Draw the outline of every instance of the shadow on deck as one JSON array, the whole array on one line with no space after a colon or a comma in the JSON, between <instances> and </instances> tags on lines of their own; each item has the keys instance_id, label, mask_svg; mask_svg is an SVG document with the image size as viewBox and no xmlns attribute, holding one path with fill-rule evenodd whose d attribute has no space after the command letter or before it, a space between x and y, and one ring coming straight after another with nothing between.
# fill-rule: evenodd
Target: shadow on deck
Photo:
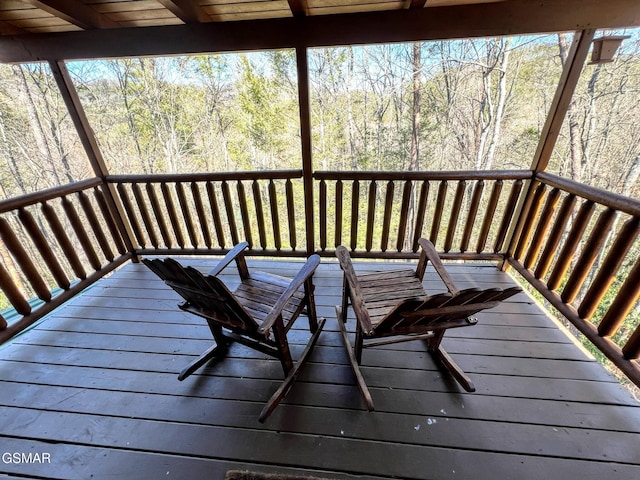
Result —
<instances>
[{"instance_id":1,"label":"shadow on deck","mask_svg":"<svg viewBox=\"0 0 640 480\"><path fill-rule=\"evenodd\" d=\"M50 317L0 350L0 444L3 455L0 472L10 477L53 478L222 479L229 468L311 475L327 478L484 479L623 479L640 478L640 405L603 368L585 354L524 292L492 310L478 315L478 326L448 331L443 345L475 382L478 391L469 395L439 369L418 342L368 349L363 356L363 372L376 403L376 412L366 412L342 347L333 309L340 298L342 279L338 264L324 261L315 275L317 312L329 320L307 367L289 395L264 426L256 421L263 404L281 382L280 362L235 344L227 359L204 368L182 383L177 380L178 371L212 344L204 321L176 309L178 297L141 264L129 264L53 313ZM449 268L460 287L510 286L513 278L491 266L453 264ZM297 265L291 262L252 261L261 269L290 276ZM7 453L49 453L50 463L12 463ZM300 354L308 335L303 317L292 336L294 357ZM424 282L429 291L444 290L430 268ZM217 260L197 258L188 261L206 272ZM356 263L357 270L386 268L393 263ZM228 283L238 282L230 267L223 275Z\"/></svg>"}]
</instances>

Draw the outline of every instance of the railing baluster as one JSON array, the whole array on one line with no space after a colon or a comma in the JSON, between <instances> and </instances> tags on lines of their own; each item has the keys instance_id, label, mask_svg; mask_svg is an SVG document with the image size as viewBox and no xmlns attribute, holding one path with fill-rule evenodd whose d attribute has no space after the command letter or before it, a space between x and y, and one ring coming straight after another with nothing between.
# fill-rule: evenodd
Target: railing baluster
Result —
<instances>
[{"instance_id":1,"label":"railing baluster","mask_svg":"<svg viewBox=\"0 0 640 480\"><path fill-rule=\"evenodd\" d=\"M13 255L16 261L29 282L40 299L47 301L51 301L51 294L48 287L41 276L30 257L23 247L21 242L17 237L6 219L0 217L0 237L4 242L7 248Z\"/></svg>"},{"instance_id":2,"label":"railing baluster","mask_svg":"<svg viewBox=\"0 0 640 480\"><path fill-rule=\"evenodd\" d=\"M248 210L246 195L244 185L241 180L237 180L237 192L241 215L243 226L244 231L245 239L248 242L249 248L253 248L253 241L252 236L251 225Z\"/></svg>"},{"instance_id":3,"label":"railing baluster","mask_svg":"<svg viewBox=\"0 0 640 480\"><path fill-rule=\"evenodd\" d=\"M155 187L152 183L146 183L146 189L155 218L155 221L159 229L164 242L167 248L171 248L173 244L172 239L165 220L166 216L159 202Z\"/></svg>"},{"instance_id":4,"label":"railing baluster","mask_svg":"<svg viewBox=\"0 0 640 480\"><path fill-rule=\"evenodd\" d=\"M640 325L637 325L633 333L623 347L622 352L625 359L630 360L636 360L640 358ZM637 289L640 284L640 276L636 271L635 284L634 284ZM636 301L638 296L638 292L635 293ZM630 307L633 308L633 305Z\"/></svg>"},{"instance_id":5,"label":"railing baluster","mask_svg":"<svg viewBox=\"0 0 640 480\"><path fill-rule=\"evenodd\" d=\"M128 194L124 183L120 183L117 187L118 192L136 239L140 247L145 248L146 242L143 234L136 214Z\"/></svg>"},{"instance_id":6,"label":"railing baluster","mask_svg":"<svg viewBox=\"0 0 640 480\"><path fill-rule=\"evenodd\" d=\"M279 251L281 250L281 236L280 227L279 212L277 198L277 192L275 182L271 178L268 186L270 209L272 222L272 226L274 241L275 248Z\"/></svg>"},{"instance_id":7,"label":"railing baluster","mask_svg":"<svg viewBox=\"0 0 640 480\"><path fill-rule=\"evenodd\" d=\"M409 180L406 180L404 185L401 203L400 212L396 249L399 253L403 250L406 236L406 231L408 219L409 204L411 200L413 183Z\"/></svg>"},{"instance_id":8,"label":"railing baluster","mask_svg":"<svg viewBox=\"0 0 640 480\"><path fill-rule=\"evenodd\" d=\"M112 262L115 257L110 244L95 213L94 209L87 195L83 192L78 192L77 195L81 206L89 224L101 249L106 260Z\"/></svg>"},{"instance_id":9,"label":"railing baluster","mask_svg":"<svg viewBox=\"0 0 640 480\"><path fill-rule=\"evenodd\" d=\"M10 275L2 264L0 262L0 287L15 310L22 315L28 315L31 311L31 306L19 290ZM6 321L5 323L5 329L6 327Z\"/></svg>"},{"instance_id":10,"label":"railing baluster","mask_svg":"<svg viewBox=\"0 0 640 480\"><path fill-rule=\"evenodd\" d=\"M341 180L337 180L336 184L335 197L335 207L336 211L335 220L335 239L334 246L337 247L342 244L343 212L343 184Z\"/></svg>"},{"instance_id":11,"label":"railing baluster","mask_svg":"<svg viewBox=\"0 0 640 480\"><path fill-rule=\"evenodd\" d=\"M388 247L390 229L391 217L393 205L394 192L395 186L393 181L389 181L387 184L385 199L385 207L383 217L383 226L381 240L381 251L386 251Z\"/></svg>"},{"instance_id":12,"label":"railing baluster","mask_svg":"<svg viewBox=\"0 0 640 480\"><path fill-rule=\"evenodd\" d=\"M503 247L509 227L513 219L513 215L517 205L523 185L522 180L518 179L513 183L510 193L496 237L496 240L494 246L494 253L499 253Z\"/></svg>"},{"instance_id":13,"label":"railing baluster","mask_svg":"<svg viewBox=\"0 0 640 480\"><path fill-rule=\"evenodd\" d=\"M134 183L131 188L135 199L142 218L142 220L147 232L149 240L154 248L158 248L159 244L158 238L155 232L154 223L151 218L144 198L142 192L138 183Z\"/></svg>"},{"instance_id":14,"label":"railing baluster","mask_svg":"<svg viewBox=\"0 0 640 480\"><path fill-rule=\"evenodd\" d=\"M576 195L570 194L564 198L560 209L556 217L555 222L539 261L535 271L535 277L540 279L547 274L566 228L568 222L574 210L576 202Z\"/></svg>"},{"instance_id":15,"label":"railing baluster","mask_svg":"<svg viewBox=\"0 0 640 480\"><path fill-rule=\"evenodd\" d=\"M545 195L546 195L547 187L544 183L540 183L536 189L527 214L527 219L524 223L522 230L519 237L518 242L513 254L515 259L521 259L531 239L531 234L536 223L539 219L539 215Z\"/></svg>"},{"instance_id":16,"label":"railing baluster","mask_svg":"<svg viewBox=\"0 0 640 480\"><path fill-rule=\"evenodd\" d=\"M286 179L285 187L287 202L287 206L288 220L290 243L293 251L295 251L297 244L297 239L295 217L295 205L293 191L293 185L290 179Z\"/></svg>"},{"instance_id":17,"label":"railing baluster","mask_svg":"<svg viewBox=\"0 0 640 480\"><path fill-rule=\"evenodd\" d=\"M366 243L365 247L367 252L371 251L373 243L373 233L375 218L375 213L377 194L377 182L374 180L372 180L369 186L368 203L367 219L366 236Z\"/></svg>"},{"instance_id":18,"label":"railing baluster","mask_svg":"<svg viewBox=\"0 0 640 480\"><path fill-rule=\"evenodd\" d=\"M42 205L41 209L51 229L74 272L77 277L81 279L85 279L87 275L83 265L72 244L53 207L49 204L45 202Z\"/></svg>"},{"instance_id":19,"label":"railing baluster","mask_svg":"<svg viewBox=\"0 0 640 480\"><path fill-rule=\"evenodd\" d=\"M561 297L564 302L569 304L574 301L586 279L589 271L592 267L608 236L616 216L616 211L612 209L607 209L600 214L597 222L593 229L589 238L585 245L577 262L562 292Z\"/></svg>"},{"instance_id":20,"label":"railing baluster","mask_svg":"<svg viewBox=\"0 0 640 480\"><path fill-rule=\"evenodd\" d=\"M116 245L117 251L121 254L126 253L126 247L112 215L111 211L108 207L107 201L104 194L101 189L97 187L93 189L94 197L102 214L102 218L104 219L111 236Z\"/></svg>"},{"instance_id":21,"label":"railing baluster","mask_svg":"<svg viewBox=\"0 0 640 480\"><path fill-rule=\"evenodd\" d=\"M262 202L262 196L260 190L260 186L257 180L252 181L252 188L256 217L257 221L260 244L263 249L267 249L266 231L265 227L264 214Z\"/></svg>"},{"instance_id":22,"label":"railing baluster","mask_svg":"<svg viewBox=\"0 0 640 480\"><path fill-rule=\"evenodd\" d=\"M432 226L430 234L430 241L434 244L432 245L437 245L437 242L442 218L447 191L448 185L447 181L443 179L440 184L437 197L436 204Z\"/></svg>"},{"instance_id":23,"label":"railing baluster","mask_svg":"<svg viewBox=\"0 0 640 480\"><path fill-rule=\"evenodd\" d=\"M467 217L460 248L461 253L467 251L473 228L474 227L480 203L484 189L484 180L478 180L473 191L471 203Z\"/></svg>"},{"instance_id":24,"label":"railing baluster","mask_svg":"<svg viewBox=\"0 0 640 480\"><path fill-rule=\"evenodd\" d=\"M499 179L495 181L489 203L485 212L483 221L476 247L476 253L482 253L485 249L489 233L492 225L496 210L503 186L503 181Z\"/></svg>"},{"instance_id":25,"label":"railing baluster","mask_svg":"<svg viewBox=\"0 0 640 480\"><path fill-rule=\"evenodd\" d=\"M598 330L601 336L606 336L614 334L622 323L628 314L635 305L640 295L640 259L637 259L635 264L606 313L599 325ZM639 338L638 330L640 326L636 326L636 330L622 350L626 359L638 358L639 348Z\"/></svg>"},{"instance_id":26,"label":"railing baluster","mask_svg":"<svg viewBox=\"0 0 640 480\"><path fill-rule=\"evenodd\" d=\"M614 281L617 273L634 242L640 233L640 218L631 218L624 225L619 232L615 241L611 247L595 278L586 293L583 300L578 308L578 312L581 318L587 319L591 318L600 302L607 292ZM599 328L599 333L603 336L613 335L612 331L607 329L601 324Z\"/></svg>"},{"instance_id":27,"label":"railing baluster","mask_svg":"<svg viewBox=\"0 0 640 480\"><path fill-rule=\"evenodd\" d=\"M18 217L41 255L45 263L52 274L59 287L67 290L70 286L70 282L44 235L30 212L23 208L18 210Z\"/></svg>"},{"instance_id":28,"label":"railing baluster","mask_svg":"<svg viewBox=\"0 0 640 480\"><path fill-rule=\"evenodd\" d=\"M452 246L457 227L459 216L466 187L466 182L462 180L458 182L455 194L453 206L447 231L445 238L444 251L449 252Z\"/></svg>"},{"instance_id":29,"label":"railing baluster","mask_svg":"<svg viewBox=\"0 0 640 480\"><path fill-rule=\"evenodd\" d=\"M199 188L198 184L192 181L190 187L195 207L198 218L198 222L200 226L200 230L203 236L204 243L207 248L211 248L212 244L207 217L206 216L204 207Z\"/></svg>"},{"instance_id":30,"label":"railing baluster","mask_svg":"<svg viewBox=\"0 0 640 480\"><path fill-rule=\"evenodd\" d=\"M179 247L184 248L185 246L185 241L184 237L178 218L177 213L171 192L169 186L166 182L161 182L161 190L163 197L167 210L168 215L173 229L174 236L176 239Z\"/></svg>"},{"instance_id":31,"label":"railing baluster","mask_svg":"<svg viewBox=\"0 0 640 480\"><path fill-rule=\"evenodd\" d=\"M319 186L319 224L320 244L320 248L322 251L326 251L327 241L327 188L326 181L322 179Z\"/></svg>"},{"instance_id":32,"label":"railing baluster","mask_svg":"<svg viewBox=\"0 0 640 480\"><path fill-rule=\"evenodd\" d=\"M589 221L595 209L595 203L591 201L585 201L581 207L563 247L559 255L555 266L547 282L548 290L556 290L560 284L570 265L572 259Z\"/></svg>"},{"instance_id":33,"label":"railing baluster","mask_svg":"<svg viewBox=\"0 0 640 480\"><path fill-rule=\"evenodd\" d=\"M62 197L62 206L77 237L85 253L90 264L96 271L101 269L101 263L95 251L88 235L72 202L66 197Z\"/></svg>"},{"instance_id":34,"label":"railing baluster","mask_svg":"<svg viewBox=\"0 0 640 480\"><path fill-rule=\"evenodd\" d=\"M191 213L191 209L189 205L184 187L183 182L176 182L176 190L178 201L184 222L191 244L194 248L198 248L200 242L195 227Z\"/></svg>"},{"instance_id":35,"label":"railing baluster","mask_svg":"<svg viewBox=\"0 0 640 480\"><path fill-rule=\"evenodd\" d=\"M547 233L549 229L556 209L560 199L560 189L554 189L548 194L546 203L539 220L524 262L525 268L531 269L532 267L537 261L541 251L542 244L547 238Z\"/></svg>"},{"instance_id":36,"label":"railing baluster","mask_svg":"<svg viewBox=\"0 0 640 480\"><path fill-rule=\"evenodd\" d=\"M358 180L354 180L352 186L352 197L351 220L350 245L352 251L355 251L357 247L357 240L359 220L359 184Z\"/></svg>"},{"instance_id":37,"label":"railing baluster","mask_svg":"<svg viewBox=\"0 0 640 480\"><path fill-rule=\"evenodd\" d=\"M637 360L640 356L640 326L638 326L630 338L622 349L623 355L626 360Z\"/></svg>"},{"instance_id":38,"label":"railing baluster","mask_svg":"<svg viewBox=\"0 0 640 480\"><path fill-rule=\"evenodd\" d=\"M224 229L223 230L222 218L220 214L220 210L213 182L209 181L206 186L210 206L213 218L215 230L219 246L224 249L226 243ZM233 210L232 213L232 217L228 219L228 224L231 232L234 231L230 229L235 227L235 220L233 216ZM226 202L226 197L224 201Z\"/></svg>"},{"instance_id":39,"label":"railing baluster","mask_svg":"<svg viewBox=\"0 0 640 480\"><path fill-rule=\"evenodd\" d=\"M430 185L429 181L425 180L422 184L420 192L420 196L416 213L416 218L414 228L414 234L412 244L412 251L417 253L418 247L418 242L422 235L426 213L427 204Z\"/></svg>"}]
</instances>

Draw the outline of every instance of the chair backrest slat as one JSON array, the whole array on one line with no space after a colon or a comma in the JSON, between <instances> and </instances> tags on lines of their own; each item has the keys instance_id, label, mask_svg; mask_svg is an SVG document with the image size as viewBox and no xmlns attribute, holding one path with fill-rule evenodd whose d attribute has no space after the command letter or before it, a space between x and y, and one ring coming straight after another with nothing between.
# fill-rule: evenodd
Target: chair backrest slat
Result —
<instances>
[{"instance_id":1,"label":"chair backrest slat","mask_svg":"<svg viewBox=\"0 0 640 480\"><path fill-rule=\"evenodd\" d=\"M423 299L410 299L399 302L374 328L377 335L399 331L397 333L423 330L431 326L435 328L452 328L453 322L463 320L483 310L497 306L499 302L521 291L517 286L504 290L497 288L483 289L472 288L459 291L456 295L445 293L429 296Z\"/></svg>"}]
</instances>

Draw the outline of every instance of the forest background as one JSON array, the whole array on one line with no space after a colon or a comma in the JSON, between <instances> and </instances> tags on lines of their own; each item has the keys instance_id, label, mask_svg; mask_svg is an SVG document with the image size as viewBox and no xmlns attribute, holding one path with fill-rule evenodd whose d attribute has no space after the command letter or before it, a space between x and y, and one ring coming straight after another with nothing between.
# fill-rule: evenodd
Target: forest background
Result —
<instances>
[{"instance_id":1,"label":"forest background","mask_svg":"<svg viewBox=\"0 0 640 480\"><path fill-rule=\"evenodd\" d=\"M315 49L309 51L313 169L318 170L366 170L383 171L529 169L571 44L571 34L458 40L420 43ZM171 173L297 169L302 167L295 50L235 54L83 61L67 64L110 173ZM640 198L640 31L632 30L624 42L614 63L585 66L547 171L630 197ZM24 65L0 65L0 198L9 198L95 176L47 64ZM637 305L620 334L624 335L640 323L640 311ZM3 263L11 264L10 254L0 247ZM9 305L0 295L0 310ZM631 262L620 271L630 270Z\"/></svg>"}]
</instances>

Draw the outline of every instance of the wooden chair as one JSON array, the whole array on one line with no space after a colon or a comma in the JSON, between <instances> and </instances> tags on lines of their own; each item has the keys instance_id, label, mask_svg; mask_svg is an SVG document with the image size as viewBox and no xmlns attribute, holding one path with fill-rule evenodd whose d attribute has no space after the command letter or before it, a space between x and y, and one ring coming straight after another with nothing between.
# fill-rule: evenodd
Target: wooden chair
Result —
<instances>
[{"instance_id":1,"label":"wooden chair","mask_svg":"<svg viewBox=\"0 0 640 480\"><path fill-rule=\"evenodd\" d=\"M335 307L345 346L360 390L369 411L374 409L373 401L359 368L363 348L419 339L426 340L428 349L452 375L464 389L470 392L476 391L473 383L440 345L446 329L475 325L477 321L473 315L482 310L497 306L500 302L521 291L517 286L503 290L498 288L484 289L474 288L459 290L443 265L432 243L424 238L418 241L422 249L420 259L416 269L403 269L356 275L347 248L340 246L335 250L344 274L342 305ZM429 260L449 292L428 296L421 283ZM350 302L356 318L355 342L352 348L346 329L347 307Z\"/></svg>"},{"instance_id":2,"label":"wooden chair","mask_svg":"<svg viewBox=\"0 0 640 480\"><path fill-rule=\"evenodd\" d=\"M143 259L144 263L182 297L185 301L178 306L183 310L205 318L216 343L181 372L178 378L182 381L210 360L224 357L232 340L279 359L286 378L270 399L260 414L259 420L263 422L286 395L298 376L310 354L324 326L325 318L317 320L313 291L312 275L320 262L319 255L312 255L293 279L262 272L249 272L244 256L248 244L243 242L232 249L207 276L192 267L184 267L173 259ZM287 339L287 333L304 309L307 314L312 335L295 367L292 359ZM232 293L217 276L231 261L235 261L241 281L240 285Z\"/></svg>"}]
</instances>

